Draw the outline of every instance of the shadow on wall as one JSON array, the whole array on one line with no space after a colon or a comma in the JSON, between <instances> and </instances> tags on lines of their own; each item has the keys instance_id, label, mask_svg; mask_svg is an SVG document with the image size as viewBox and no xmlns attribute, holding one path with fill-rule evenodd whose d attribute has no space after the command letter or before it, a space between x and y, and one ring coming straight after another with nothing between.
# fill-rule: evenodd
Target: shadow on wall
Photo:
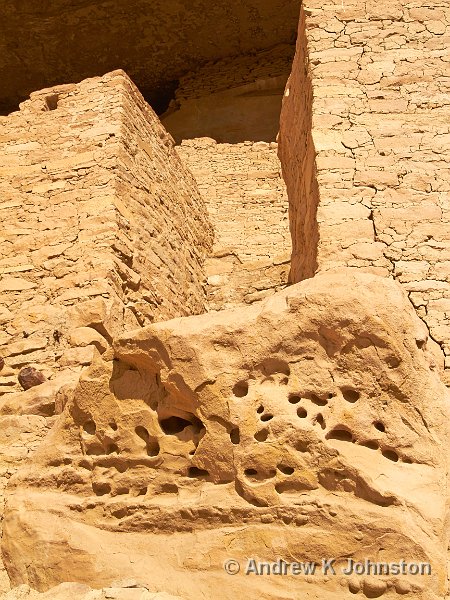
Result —
<instances>
[{"instance_id":1,"label":"shadow on wall","mask_svg":"<svg viewBox=\"0 0 450 600\"><path fill-rule=\"evenodd\" d=\"M215 93L200 98L186 99L181 104L175 103L161 118L162 123L178 144L184 139L190 139L202 137L210 137L221 143L238 143L246 141L275 141L278 131L282 99L288 75L281 75L276 77L261 79L251 83Z\"/></svg>"}]
</instances>

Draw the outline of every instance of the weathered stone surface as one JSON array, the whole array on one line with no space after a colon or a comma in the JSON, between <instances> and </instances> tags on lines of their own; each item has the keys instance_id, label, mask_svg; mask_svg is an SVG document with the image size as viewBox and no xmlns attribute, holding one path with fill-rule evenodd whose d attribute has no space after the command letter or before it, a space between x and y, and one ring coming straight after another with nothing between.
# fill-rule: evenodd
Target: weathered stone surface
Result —
<instances>
[{"instance_id":1,"label":"weathered stone surface","mask_svg":"<svg viewBox=\"0 0 450 600\"><path fill-rule=\"evenodd\" d=\"M346 269L318 275L251 307L168 321L138 331L116 342L116 360L108 363L99 357L81 379L74 396L33 459L9 484L3 539L3 553L12 582L45 590L67 579L101 587L120 577L137 577L153 592L183 593L184 598L215 597L220 587L222 597L292 598L307 594L312 599L353 598L356 589L373 598L383 586L386 598L396 598L397 590L409 586L417 598L436 599L445 596L446 580L449 396L435 368L434 345L400 285L391 280ZM359 559L431 562L432 576L380 576L375 584L370 577L267 578L225 575L222 561L232 557L243 562L252 555L265 560L287 559L321 561L324 556Z\"/></svg>"},{"instance_id":2,"label":"weathered stone surface","mask_svg":"<svg viewBox=\"0 0 450 600\"><path fill-rule=\"evenodd\" d=\"M448 1L426 7L399 1L362 3L357 0L309 0L303 3L295 60L283 103L280 128L279 149L289 195L291 230L293 234L293 281L336 266L351 266L398 279L414 299L418 314L424 319L434 340L440 344L447 363L446 381L450 384L450 318L442 303L450 292L449 257L450 183L448 168L450 157L448 58L450 7Z\"/></svg>"},{"instance_id":3,"label":"weathered stone surface","mask_svg":"<svg viewBox=\"0 0 450 600\"><path fill-rule=\"evenodd\" d=\"M0 399L0 415L39 415L49 417L62 411L62 406L67 400L67 395L74 389L80 375L76 372L71 374L66 373L52 380L45 380L36 385L32 386L24 391L11 393L6 395ZM57 401L59 409L56 406Z\"/></svg>"},{"instance_id":4,"label":"weathered stone surface","mask_svg":"<svg viewBox=\"0 0 450 600\"><path fill-rule=\"evenodd\" d=\"M58 4L47 3L38 7L31 0L27 0L19 5L13 0L5 0L1 6L3 49L0 65L4 83L0 94L0 111L11 111L33 91L48 86L76 81L121 67L125 69L150 101L160 106L172 92L175 83L182 75L209 61L240 54L250 54L283 43L291 43L295 37L299 6L295 0L247 0L244 5L236 0L229 0L212 4L203 0L189 3L163 0L129 0L125 6L120 0L109 0L102 5L92 0L63 0ZM31 38L24 32L33 32Z\"/></svg>"},{"instance_id":5,"label":"weathered stone surface","mask_svg":"<svg viewBox=\"0 0 450 600\"><path fill-rule=\"evenodd\" d=\"M165 593L151 593L146 589L139 586L121 586L105 588L101 590L91 590L87 585L76 583L63 583L53 588L45 593L40 593L26 585L20 586L11 591L4 596L3 600L108 600L184 600L179 596L172 596Z\"/></svg>"},{"instance_id":6,"label":"weathered stone surface","mask_svg":"<svg viewBox=\"0 0 450 600\"><path fill-rule=\"evenodd\" d=\"M0 120L0 209L2 224L0 239L0 290L2 295L0 352L11 372L0 384L0 395L18 391L19 385L13 386L14 377L24 366L41 370L48 379L65 371L70 378L72 368L80 369L92 360L93 347L105 352L114 335L146 323L178 316L204 312L206 308L203 262L212 245L212 231L203 201L192 176L182 164L174 148L173 141L123 70L83 82L77 85L61 86L37 92L21 106L21 110ZM56 105L50 110L47 103L53 98Z\"/></svg>"},{"instance_id":7,"label":"weathered stone surface","mask_svg":"<svg viewBox=\"0 0 450 600\"><path fill-rule=\"evenodd\" d=\"M277 144L273 142L217 143L210 138L183 140L177 150L185 164L191 169L205 201L215 233L212 251L205 261L207 299L209 310L220 310L242 304L250 304L284 288L288 282L291 246L289 232L287 195L277 155Z\"/></svg>"}]
</instances>

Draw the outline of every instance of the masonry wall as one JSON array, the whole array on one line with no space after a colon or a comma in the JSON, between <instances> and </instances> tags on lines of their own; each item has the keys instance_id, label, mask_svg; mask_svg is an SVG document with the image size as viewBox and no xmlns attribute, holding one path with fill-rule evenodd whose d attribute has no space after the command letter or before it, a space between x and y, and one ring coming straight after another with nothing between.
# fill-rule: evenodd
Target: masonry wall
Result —
<instances>
[{"instance_id":1,"label":"masonry wall","mask_svg":"<svg viewBox=\"0 0 450 600\"><path fill-rule=\"evenodd\" d=\"M178 152L195 177L208 209L209 218L214 225L215 236L213 249L205 261L208 305L211 310L217 310L243 303L253 303L284 287L288 279L290 260L290 238L289 234L287 196L277 155L277 143L249 142L237 144L220 144L209 138L191 140L185 140L178 148Z\"/></svg>"},{"instance_id":2,"label":"masonry wall","mask_svg":"<svg viewBox=\"0 0 450 600\"><path fill-rule=\"evenodd\" d=\"M270 142L275 141L278 131L282 97L286 82L289 75L296 46L283 44L269 50L253 54L234 57L208 63L197 70L182 77L174 99L161 121L179 144L181 140L202 137L210 137L221 143L241 143L249 140Z\"/></svg>"},{"instance_id":3,"label":"masonry wall","mask_svg":"<svg viewBox=\"0 0 450 600\"><path fill-rule=\"evenodd\" d=\"M450 307L447 299L450 291L449 177L450 145L450 70L450 6L448 1L428 3L427 8L418 2L370 3L309 0L304 6L305 20L301 20L299 40L307 41L313 96L311 104L313 141L317 155L317 180L320 198L316 215L318 229L317 264L319 271L343 264L394 277L404 285L418 313L428 325L431 335L441 346L446 356L446 366L450 368ZM301 129L302 115L296 107L305 73L304 52L300 49L296 57L282 112L283 128ZM302 152L301 133L295 139L283 134L280 141L282 159ZM300 205L302 196L288 178L291 201Z\"/></svg>"},{"instance_id":4,"label":"masonry wall","mask_svg":"<svg viewBox=\"0 0 450 600\"><path fill-rule=\"evenodd\" d=\"M179 154L194 176L207 206L209 217L214 227L215 235L213 250L206 260L208 306L213 311L243 303L255 302L284 287L288 281L291 248L288 220L288 201L277 152L276 136L278 131L282 96L290 69L293 53L293 46L279 46L269 51L247 56L236 57L209 64L183 78L177 91L174 112L164 115L162 122L180 143L177 148Z\"/></svg>"},{"instance_id":5,"label":"masonry wall","mask_svg":"<svg viewBox=\"0 0 450 600\"><path fill-rule=\"evenodd\" d=\"M319 196L315 158L315 151L312 135L312 86L309 65L308 47L305 28L305 14L302 8L300 13L299 32L294 63L284 94L280 124L280 141L279 154L283 175L289 194L289 221L292 240L292 255L290 281L294 283L313 276L317 268L318 235L317 212L319 204Z\"/></svg>"},{"instance_id":6,"label":"masonry wall","mask_svg":"<svg viewBox=\"0 0 450 600\"><path fill-rule=\"evenodd\" d=\"M34 366L50 377L62 370L76 371L91 361L94 348L104 350L112 336L125 329L138 327L153 321L205 311L203 260L212 243L212 230L207 219L205 207L192 176L182 165L173 147L173 142L126 75L119 71L102 77L33 94L20 111L0 119L0 211L2 222L0 237L0 290L2 298L0 313L0 355L6 363L0 374L0 394L20 389L16 375L23 366Z\"/></svg>"}]
</instances>

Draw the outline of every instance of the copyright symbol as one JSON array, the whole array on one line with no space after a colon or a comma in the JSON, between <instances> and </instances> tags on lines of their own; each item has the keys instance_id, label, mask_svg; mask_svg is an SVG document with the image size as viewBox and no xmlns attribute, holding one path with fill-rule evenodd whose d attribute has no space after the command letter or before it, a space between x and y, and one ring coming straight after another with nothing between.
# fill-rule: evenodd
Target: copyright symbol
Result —
<instances>
[{"instance_id":1,"label":"copyright symbol","mask_svg":"<svg viewBox=\"0 0 450 600\"><path fill-rule=\"evenodd\" d=\"M233 559L229 559L231 560L227 560L224 564L224 570L230 575L235 575L239 573L240 569L240 565L238 561Z\"/></svg>"}]
</instances>

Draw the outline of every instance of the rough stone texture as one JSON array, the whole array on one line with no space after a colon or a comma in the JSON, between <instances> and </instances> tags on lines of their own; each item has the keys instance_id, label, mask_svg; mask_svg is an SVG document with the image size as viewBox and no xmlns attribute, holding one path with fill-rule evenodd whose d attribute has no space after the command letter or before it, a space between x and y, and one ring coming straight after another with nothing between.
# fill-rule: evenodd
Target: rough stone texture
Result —
<instances>
[{"instance_id":1,"label":"rough stone texture","mask_svg":"<svg viewBox=\"0 0 450 600\"><path fill-rule=\"evenodd\" d=\"M26 583L43 591L67 579L98 586L110 585L110 580L129 576L141 579L151 592L164 591L190 599L218 597L226 599L241 597L271 599L308 597L313 600L354 598L359 589L365 597L396 598L407 589L418 599L443 599L447 587L445 561L448 539L448 455L449 393L436 372L434 358L435 346L400 285L390 279L345 269L318 275L253 306L164 322L142 329L117 341L115 361L98 360L83 374L73 399L32 459L9 484L2 549L13 584ZM431 561L432 576L362 578L268 578L225 575L222 562L231 556L241 561L255 555L266 561L281 557L321 562L324 555L384 560Z\"/></svg>"},{"instance_id":2,"label":"rough stone texture","mask_svg":"<svg viewBox=\"0 0 450 600\"><path fill-rule=\"evenodd\" d=\"M291 245L289 237L287 196L277 152L276 137L284 85L290 71L294 47L285 45L255 55L241 56L209 64L181 79L173 106L162 118L162 123L180 144L176 147L180 157L193 174L206 204L215 233L213 252L206 261L205 268L208 279L207 292L209 310L217 310L238 304L255 302L284 287L288 280Z\"/></svg>"},{"instance_id":3,"label":"rough stone texture","mask_svg":"<svg viewBox=\"0 0 450 600\"><path fill-rule=\"evenodd\" d=\"M288 77L290 73L295 50L295 45L281 45L269 50L255 54L234 57L210 63L181 78L173 100L168 110L161 118L163 124L179 144L184 139L210 137L221 143L237 143L247 141L275 141L279 126L279 118L283 94Z\"/></svg>"},{"instance_id":4,"label":"rough stone texture","mask_svg":"<svg viewBox=\"0 0 450 600\"><path fill-rule=\"evenodd\" d=\"M335 600L403 596L429 600L448 599L449 393L440 379L445 353L450 366L447 239L449 65L449 0L430 4L307 0L301 15L296 58L283 100L279 152L288 189L293 250L290 282L310 278L284 291L288 276L287 203L276 155L277 116L292 50L287 34L293 3L261 0L258 5L154 3L132 20L145 1L128 4L124 24L135 40L129 52L131 72L149 98L160 87L160 109L179 86L163 122L177 140L179 150L123 72L35 93L17 112L0 121L0 213L3 227L0 236L0 356L6 359L0 374L0 519L8 501L1 540L8 576L0 563L0 593L19 583L7 599L65 599L236 598ZM1 9L10 27L12 11L22 27L14 29L15 45L4 36L1 102L11 103L38 78L74 73L73 64L57 46L65 31L77 31L77 46L93 26L98 34L74 56L77 72L116 60L130 46L116 17L117 4L86 1L37 8L5 2ZM251 558L321 562L326 557L432 563L432 576L324 577L231 577L223 571L223 560ZM23 367L40 369L50 380L19 393L17 375ZM16 85L10 69L12 56L29 74ZM98 7L110 10L105 30L98 27ZM39 43L25 46L19 42L23 29ZM169 20L178 36L165 36ZM58 24L58 36L41 39ZM164 320L124 335L124 330ZM184 75L195 54L195 69Z\"/></svg>"},{"instance_id":5,"label":"rough stone texture","mask_svg":"<svg viewBox=\"0 0 450 600\"><path fill-rule=\"evenodd\" d=\"M39 371L32 367L26 367L20 371L18 375L18 380L20 384L25 391L31 388L42 384L47 380L43 373Z\"/></svg>"},{"instance_id":6,"label":"rough stone texture","mask_svg":"<svg viewBox=\"0 0 450 600\"><path fill-rule=\"evenodd\" d=\"M11 591L4 596L3 600L184 600L179 596L174 596L164 593L152 593L138 583L124 584L119 582L115 585L101 590L91 590L87 585L76 583L64 583L57 586L45 593L40 593L26 585L20 586Z\"/></svg>"},{"instance_id":7,"label":"rough stone texture","mask_svg":"<svg viewBox=\"0 0 450 600\"><path fill-rule=\"evenodd\" d=\"M395 278L403 284L416 308L446 355L446 366L450 367L450 324L447 298L450 290L449 261L450 244L448 235L450 135L448 116L450 108L449 79L450 4L445 1L424 6L420 2L390 3L329 0L322 2L311 0L304 5L305 11L300 20L297 54L283 104L280 151L293 208L291 217L299 246L298 256L311 256L308 264L293 268L298 276L341 265L352 266ZM310 119L312 114L312 138L317 154L317 181L320 193L320 204L307 192L310 187L310 158L312 146L308 140L306 153L304 123ZM309 238L317 239L316 228L318 232L318 243L314 253L308 245ZM313 96L311 100L309 79L312 83ZM314 204L318 212L314 220Z\"/></svg>"},{"instance_id":8,"label":"rough stone texture","mask_svg":"<svg viewBox=\"0 0 450 600\"><path fill-rule=\"evenodd\" d=\"M55 418L46 418L42 416L30 415L19 416L13 414L8 416L0 416L0 518L3 514L5 488L10 478L18 469L24 461L28 460L39 444L47 434L54 423ZM10 587L10 582L1 559L0 562L0 598ZM0 520L0 538L2 534L1 519Z\"/></svg>"},{"instance_id":9,"label":"rough stone texture","mask_svg":"<svg viewBox=\"0 0 450 600\"><path fill-rule=\"evenodd\" d=\"M120 68L125 69L148 99L157 103L173 92L174 84L182 75L209 61L270 48L281 43L292 43L295 39L299 8L298 0L219 0L213 3L206 0L127 0L126 4L121 0L60 0L56 2L35 2L31 0L3 0L0 6L2 28L0 69L2 74L2 84L0 92L0 111L11 111L33 91L56 84L72 82Z\"/></svg>"},{"instance_id":10,"label":"rough stone texture","mask_svg":"<svg viewBox=\"0 0 450 600\"><path fill-rule=\"evenodd\" d=\"M191 174L184 168L173 147L173 141L125 74L118 71L100 78L35 93L17 112L0 120L0 212L3 226L0 235L0 291L2 295L0 350L6 364L0 375L0 395L19 389L17 374L22 367L35 367L49 377L62 370L71 373L90 363L95 351L105 352L115 334L138 325L182 315L199 313L205 310L203 259L211 247L212 235L204 204Z\"/></svg>"},{"instance_id":11,"label":"rough stone texture","mask_svg":"<svg viewBox=\"0 0 450 600\"><path fill-rule=\"evenodd\" d=\"M0 416L0 432L9 440L8 420L22 414L33 448L43 436L43 421L62 410L83 368L90 364L95 354L111 353L110 344L113 336L145 322L205 311L203 259L211 247L212 235L204 204L191 174L184 168L173 147L173 142L126 75L119 70L103 77L39 92L21 106L21 111L0 120L0 177L2 230L0 234L0 287L2 298L0 310L0 348L4 364L0 374ZM9 475L20 465L14 447L0 447L0 469ZM20 385L29 386L20 374L32 371L50 379L24 392ZM7 588L6 577L0 576L0 593ZM0 488L0 519L3 511L3 492ZM18 448L24 447L19 436Z\"/></svg>"},{"instance_id":12,"label":"rough stone texture","mask_svg":"<svg viewBox=\"0 0 450 600\"><path fill-rule=\"evenodd\" d=\"M205 262L205 271L207 278L207 302L210 310L218 310L239 304L255 302L286 286L288 280L291 244L289 234L287 196L281 175L276 142L250 142L235 144L219 144L208 138L183 141L177 148L179 155L193 173L206 204L210 220L214 226L215 236L212 252Z\"/></svg>"}]
</instances>

